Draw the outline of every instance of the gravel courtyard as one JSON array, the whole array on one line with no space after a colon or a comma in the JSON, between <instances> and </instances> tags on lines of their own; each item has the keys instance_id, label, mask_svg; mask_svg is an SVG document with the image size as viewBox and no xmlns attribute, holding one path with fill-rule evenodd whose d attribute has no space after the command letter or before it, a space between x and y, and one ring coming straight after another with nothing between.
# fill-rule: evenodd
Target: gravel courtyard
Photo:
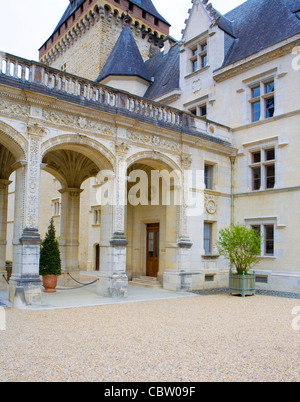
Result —
<instances>
[{"instance_id":1,"label":"gravel courtyard","mask_svg":"<svg viewBox=\"0 0 300 402\"><path fill-rule=\"evenodd\" d=\"M243 298L224 295L213 295L188 298L108 305L93 307L44 311L21 311L13 309L6 309L7 325L6 331L0 331L0 382L33 381L78 381L163 382L174 381L178 382L227 381L299 381L300 333L292 329L292 309L300 304L300 300L285 299L276 297L260 296Z\"/></svg>"}]
</instances>

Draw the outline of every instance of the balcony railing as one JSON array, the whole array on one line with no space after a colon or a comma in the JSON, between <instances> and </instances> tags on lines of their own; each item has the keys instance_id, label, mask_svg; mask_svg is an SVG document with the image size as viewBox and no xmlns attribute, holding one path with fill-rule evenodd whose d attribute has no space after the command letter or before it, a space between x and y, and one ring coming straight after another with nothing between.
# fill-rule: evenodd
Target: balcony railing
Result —
<instances>
[{"instance_id":1,"label":"balcony railing","mask_svg":"<svg viewBox=\"0 0 300 402\"><path fill-rule=\"evenodd\" d=\"M100 107L111 108L116 109L129 117L140 118L151 124L160 125L184 132L204 135L209 140L218 140L222 142L226 145L230 142L229 129L223 127L221 135L216 135L207 134L207 121L196 117L189 113L118 90L47 66L37 62L28 60L15 56L6 53L0 52L0 78L6 76L8 84L13 82L17 85L30 85L30 89L38 91L40 89L58 95L64 95L64 99L72 101L77 100L86 101L88 106L94 105Z\"/></svg>"}]
</instances>

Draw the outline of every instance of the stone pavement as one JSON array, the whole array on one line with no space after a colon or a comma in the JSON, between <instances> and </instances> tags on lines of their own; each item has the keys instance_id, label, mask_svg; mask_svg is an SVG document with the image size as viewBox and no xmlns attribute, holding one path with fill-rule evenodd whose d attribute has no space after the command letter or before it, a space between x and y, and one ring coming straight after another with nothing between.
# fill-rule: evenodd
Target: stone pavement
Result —
<instances>
[{"instance_id":1,"label":"stone pavement","mask_svg":"<svg viewBox=\"0 0 300 402\"><path fill-rule=\"evenodd\" d=\"M38 306L28 306L27 310L48 310L68 308L85 307L123 303L140 302L147 301L180 298L192 297L196 296L187 292L182 292L178 293L161 289L148 289L143 287L131 286L129 283L128 290L128 297L124 298L111 298L100 296L96 294L96 284L95 284L77 289L63 290L60 287L55 294L50 294L42 293L42 305ZM8 300L8 291L2 290L0 293L0 301L10 307L12 307Z\"/></svg>"}]
</instances>

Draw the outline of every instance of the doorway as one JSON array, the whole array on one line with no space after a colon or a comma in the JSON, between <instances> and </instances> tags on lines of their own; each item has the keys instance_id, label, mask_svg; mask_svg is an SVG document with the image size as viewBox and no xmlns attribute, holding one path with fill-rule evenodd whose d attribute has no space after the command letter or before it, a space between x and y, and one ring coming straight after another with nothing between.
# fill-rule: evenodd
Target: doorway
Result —
<instances>
[{"instance_id":1,"label":"doorway","mask_svg":"<svg viewBox=\"0 0 300 402\"><path fill-rule=\"evenodd\" d=\"M146 275L150 277L155 277L157 278L159 270L159 249L160 227L160 223L154 224L147 224L147 247L146 270Z\"/></svg>"},{"instance_id":2,"label":"doorway","mask_svg":"<svg viewBox=\"0 0 300 402\"><path fill-rule=\"evenodd\" d=\"M100 246L98 243L95 247L95 271L100 271Z\"/></svg>"}]
</instances>

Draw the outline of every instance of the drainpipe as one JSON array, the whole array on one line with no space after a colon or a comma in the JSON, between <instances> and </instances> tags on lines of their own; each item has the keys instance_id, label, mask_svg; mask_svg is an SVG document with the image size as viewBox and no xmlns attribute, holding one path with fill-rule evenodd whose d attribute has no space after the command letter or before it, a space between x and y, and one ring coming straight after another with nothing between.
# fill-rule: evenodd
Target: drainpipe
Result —
<instances>
[{"instance_id":1,"label":"drainpipe","mask_svg":"<svg viewBox=\"0 0 300 402\"><path fill-rule=\"evenodd\" d=\"M236 158L235 156L231 156L230 158L231 162L231 227L235 226L234 225L234 195L235 185L234 174L234 170Z\"/></svg>"}]
</instances>

